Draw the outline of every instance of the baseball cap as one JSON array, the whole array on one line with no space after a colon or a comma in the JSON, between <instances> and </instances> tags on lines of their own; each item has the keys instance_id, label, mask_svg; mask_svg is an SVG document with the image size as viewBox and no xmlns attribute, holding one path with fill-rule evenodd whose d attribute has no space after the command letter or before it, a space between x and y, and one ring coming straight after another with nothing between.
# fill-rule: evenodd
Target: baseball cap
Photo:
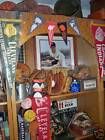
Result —
<instances>
[{"instance_id":1,"label":"baseball cap","mask_svg":"<svg viewBox=\"0 0 105 140\"><path fill-rule=\"evenodd\" d=\"M51 48L56 47L56 46L55 42L52 42L51 44Z\"/></svg>"}]
</instances>

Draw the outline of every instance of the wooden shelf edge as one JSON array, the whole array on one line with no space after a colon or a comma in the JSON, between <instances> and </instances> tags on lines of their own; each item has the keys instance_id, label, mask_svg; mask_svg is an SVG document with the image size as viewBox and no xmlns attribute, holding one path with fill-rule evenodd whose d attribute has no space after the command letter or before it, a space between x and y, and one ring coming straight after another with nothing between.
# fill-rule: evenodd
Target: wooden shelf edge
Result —
<instances>
[{"instance_id":1,"label":"wooden shelf edge","mask_svg":"<svg viewBox=\"0 0 105 140\"><path fill-rule=\"evenodd\" d=\"M52 101L55 100L62 100L70 98L76 98L80 96L83 96L87 94L95 93L98 91L96 90L88 90L90 91L86 91L75 93L69 93L71 92L64 93L57 95L50 95L50 97ZM21 103L24 99L23 100L21 99L22 100L17 100L16 103L17 104Z\"/></svg>"},{"instance_id":2,"label":"wooden shelf edge","mask_svg":"<svg viewBox=\"0 0 105 140\"><path fill-rule=\"evenodd\" d=\"M75 93L70 93L70 92L59 94L61 95L54 95L56 96L51 95L51 100L61 100L71 98L76 98L80 96L83 96L87 94L96 93L98 91L96 90L88 90L90 91L86 91Z\"/></svg>"},{"instance_id":3,"label":"wooden shelf edge","mask_svg":"<svg viewBox=\"0 0 105 140\"><path fill-rule=\"evenodd\" d=\"M3 105L7 105L7 102L0 102L0 106Z\"/></svg>"},{"instance_id":4,"label":"wooden shelf edge","mask_svg":"<svg viewBox=\"0 0 105 140\"><path fill-rule=\"evenodd\" d=\"M24 99L20 99L22 100L17 100L16 103L17 104L21 103Z\"/></svg>"}]
</instances>

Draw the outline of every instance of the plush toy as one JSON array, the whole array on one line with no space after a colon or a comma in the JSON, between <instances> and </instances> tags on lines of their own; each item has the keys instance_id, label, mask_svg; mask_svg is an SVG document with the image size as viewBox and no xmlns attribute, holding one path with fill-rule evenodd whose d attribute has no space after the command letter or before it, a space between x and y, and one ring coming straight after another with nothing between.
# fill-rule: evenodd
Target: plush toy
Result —
<instances>
[{"instance_id":1,"label":"plush toy","mask_svg":"<svg viewBox=\"0 0 105 140\"><path fill-rule=\"evenodd\" d=\"M76 67L72 75L74 78L79 79L85 79L89 77L91 75L89 67L88 67L84 65L79 65L81 66Z\"/></svg>"},{"instance_id":2,"label":"plush toy","mask_svg":"<svg viewBox=\"0 0 105 140\"><path fill-rule=\"evenodd\" d=\"M27 64L19 63L18 62L16 69L16 82L19 83L25 83L29 82L29 77L31 73L31 69L30 68Z\"/></svg>"}]
</instances>

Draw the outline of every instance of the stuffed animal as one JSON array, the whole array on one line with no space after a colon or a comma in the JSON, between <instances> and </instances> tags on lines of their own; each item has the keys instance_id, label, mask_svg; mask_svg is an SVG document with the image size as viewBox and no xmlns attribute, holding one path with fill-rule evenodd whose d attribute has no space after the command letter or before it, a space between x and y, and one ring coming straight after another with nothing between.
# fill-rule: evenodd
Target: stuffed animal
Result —
<instances>
[{"instance_id":1,"label":"stuffed animal","mask_svg":"<svg viewBox=\"0 0 105 140\"><path fill-rule=\"evenodd\" d=\"M29 82L29 77L31 73L31 69L30 68L27 64L19 63L18 62L16 69L16 82L19 83L25 83Z\"/></svg>"},{"instance_id":2,"label":"stuffed animal","mask_svg":"<svg viewBox=\"0 0 105 140\"><path fill-rule=\"evenodd\" d=\"M72 76L77 79L85 79L91 75L89 68L90 67L88 67L84 65L79 65L81 66L76 67L74 71Z\"/></svg>"}]
</instances>

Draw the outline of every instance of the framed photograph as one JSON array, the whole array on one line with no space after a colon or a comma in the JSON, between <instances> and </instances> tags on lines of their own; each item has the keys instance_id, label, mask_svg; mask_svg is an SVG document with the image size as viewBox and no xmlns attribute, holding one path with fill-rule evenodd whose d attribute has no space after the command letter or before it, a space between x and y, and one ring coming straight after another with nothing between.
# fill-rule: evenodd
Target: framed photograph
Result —
<instances>
[{"instance_id":1,"label":"framed photograph","mask_svg":"<svg viewBox=\"0 0 105 140\"><path fill-rule=\"evenodd\" d=\"M37 60L36 65L37 63L37 69L50 69L54 67L63 67L67 68L74 69L74 52L73 41L73 37L68 37L67 40L67 46L61 36L56 36L53 38L53 42L55 46L55 49L54 47L50 47L49 45L48 36L36 36L36 54Z\"/></svg>"}]
</instances>

